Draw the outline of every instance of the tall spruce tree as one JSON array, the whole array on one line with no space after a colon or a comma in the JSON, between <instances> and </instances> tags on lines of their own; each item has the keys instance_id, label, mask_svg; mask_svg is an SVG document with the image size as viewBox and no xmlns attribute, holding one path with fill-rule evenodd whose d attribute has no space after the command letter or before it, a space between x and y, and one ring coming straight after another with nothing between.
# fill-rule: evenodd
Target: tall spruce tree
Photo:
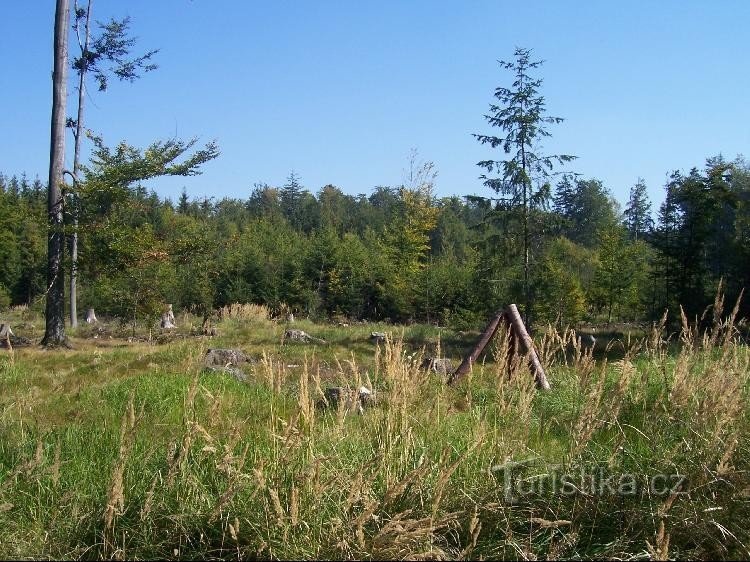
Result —
<instances>
[{"instance_id":1,"label":"tall spruce tree","mask_svg":"<svg viewBox=\"0 0 750 562\"><path fill-rule=\"evenodd\" d=\"M639 178L636 184L631 188L628 202L624 214L624 222L631 239L637 240L650 232L653 228L654 224L651 215L651 204L648 197L646 185L643 179Z\"/></svg>"},{"instance_id":2,"label":"tall spruce tree","mask_svg":"<svg viewBox=\"0 0 750 562\"><path fill-rule=\"evenodd\" d=\"M542 139L551 136L545 125L561 123L564 119L547 115L545 100L540 91L543 80L531 76L531 72L540 67L544 61L532 61L530 49L516 48L513 62L499 61L502 68L511 71L514 77L511 87L497 87L494 94L498 102L490 104L490 113L484 116L489 124L502 130L503 136L476 134L472 135L482 144L487 144L494 148L500 147L509 158L502 160L484 160L477 164L488 172L480 176L486 186L503 196L503 203L509 208L519 212L522 243L524 315L528 324L531 319L532 300L530 283L531 251L530 213L545 204L550 194L549 181L554 167L574 159L572 155L546 155L542 153L539 144ZM498 173L500 177L489 177L493 173Z\"/></svg>"}]
</instances>

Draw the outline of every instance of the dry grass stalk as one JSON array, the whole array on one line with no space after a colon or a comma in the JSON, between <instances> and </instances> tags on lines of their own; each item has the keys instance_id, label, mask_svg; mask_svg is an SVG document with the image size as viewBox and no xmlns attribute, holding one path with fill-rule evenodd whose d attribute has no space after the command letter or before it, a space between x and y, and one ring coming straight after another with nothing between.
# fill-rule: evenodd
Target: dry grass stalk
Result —
<instances>
[{"instance_id":1,"label":"dry grass stalk","mask_svg":"<svg viewBox=\"0 0 750 562\"><path fill-rule=\"evenodd\" d=\"M53 463L50 467L50 472L53 485L55 488L58 486L60 478L61 458L61 448L62 444L60 439L58 438L56 442L53 459Z\"/></svg>"},{"instance_id":2,"label":"dry grass stalk","mask_svg":"<svg viewBox=\"0 0 750 562\"><path fill-rule=\"evenodd\" d=\"M140 512L140 520L145 521L150 514L153 506L154 497L157 486L160 480L160 473L158 472L153 475L151 484L146 494L145 500Z\"/></svg>"},{"instance_id":3,"label":"dry grass stalk","mask_svg":"<svg viewBox=\"0 0 750 562\"><path fill-rule=\"evenodd\" d=\"M41 439L37 439L36 443L34 455L30 458L19 463L10 474L7 475L0 484L0 491L15 484L17 477L23 475L28 478L44 463L44 445Z\"/></svg>"},{"instance_id":4,"label":"dry grass stalk","mask_svg":"<svg viewBox=\"0 0 750 562\"><path fill-rule=\"evenodd\" d=\"M446 560L450 558L447 552L435 544L440 541L436 534L439 530L457 526L458 518L463 512L454 512L445 514L437 520L431 517L417 518L409 518L413 510L406 510L391 517L378 531L373 537L370 551L374 559L407 559Z\"/></svg>"},{"instance_id":5,"label":"dry grass stalk","mask_svg":"<svg viewBox=\"0 0 750 562\"><path fill-rule=\"evenodd\" d=\"M445 462L441 462L441 469L434 490L431 515L433 519L437 518L438 511L447 485L451 477L461 464L480 446L484 439L484 435L479 435L476 439L454 462L445 467ZM450 449L445 449L443 453L444 459L447 459ZM529 380L533 380L530 376Z\"/></svg>"},{"instance_id":6,"label":"dry grass stalk","mask_svg":"<svg viewBox=\"0 0 750 562\"><path fill-rule=\"evenodd\" d=\"M218 310L219 319L256 320L266 320L270 318L270 310L264 305L259 305L247 303L233 303L223 307Z\"/></svg>"},{"instance_id":7,"label":"dry grass stalk","mask_svg":"<svg viewBox=\"0 0 750 562\"><path fill-rule=\"evenodd\" d=\"M647 344L647 350L650 356L655 359L662 360L664 359L666 351L667 340L663 336L668 316L668 310L665 310L659 322L653 324Z\"/></svg>"},{"instance_id":8,"label":"dry grass stalk","mask_svg":"<svg viewBox=\"0 0 750 562\"><path fill-rule=\"evenodd\" d=\"M472 553L476 547L480 533L481 533L482 525L480 521L478 507L475 505L471 519L470 519L467 533L468 537L467 545L458 556L458 559L464 560L471 558Z\"/></svg>"},{"instance_id":9,"label":"dry grass stalk","mask_svg":"<svg viewBox=\"0 0 750 562\"><path fill-rule=\"evenodd\" d=\"M572 441L574 445L571 451L572 459L582 452L593 435L596 430L604 423L601 413L601 409L605 392L606 374L606 359L598 370L598 379L591 384L586 395L582 410L577 419L573 428L572 435Z\"/></svg>"},{"instance_id":10,"label":"dry grass stalk","mask_svg":"<svg viewBox=\"0 0 750 562\"><path fill-rule=\"evenodd\" d=\"M243 470L249 448L249 444L246 444L241 454L237 457L233 457L233 467L228 472L230 480L225 490L217 501L209 516L209 521L213 521L218 518L222 511L232 500L241 489L245 476L242 471Z\"/></svg>"},{"instance_id":11,"label":"dry grass stalk","mask_svg":"<svg viewBox=\"0 0 750 562\"><path fill-rule=\"evenodd\" d=\"M117 459L110 478L105 509L103 517L104 527L104 544L105 552L111 553L113 545L111 541L114 535L114 524L117 516L123 513L125 504L124 487L124 474L126 463L133 449L135 435L136 419L134 405L134 391L131 391L130 398L121 422L120 433L120 445Z\"/></svg>"}]
</instances>

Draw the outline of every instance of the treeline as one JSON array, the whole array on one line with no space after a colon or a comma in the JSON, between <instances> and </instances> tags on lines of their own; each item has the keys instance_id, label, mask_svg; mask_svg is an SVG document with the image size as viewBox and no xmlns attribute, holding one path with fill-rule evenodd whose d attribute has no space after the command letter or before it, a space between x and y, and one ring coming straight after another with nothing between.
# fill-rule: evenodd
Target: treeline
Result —
<instances>
[{"instance_id":1,"label":"treeline","mask_svg":"<svg viewBox=\"0 0 750 562\"><path fill-rule=\"evenodd\" d=\"M463 327L478 327L495 309L510 302L523 303L523 275L517 211L499 200L481 197L434 198L432 165L418 168L404 187L376 187L369 195L353 196L330 184L311 194L293 173L282 187L255 185L247 199L190 199L184 192L176 203L118 176L116 188L101 183L112 180L101 170L88 170L89 191L80 194L79 309L90 308L128 320L151 318L166 303L198 312L233 302L261 303L277 309L286 307L314 318L341 317L401 322L424 321ZM750 166L741 158L729 163L719 157L709 159L703 168L673 174L665 187L665 200L655 214L642 181L632 187L628 201L621 207L600 180L562 175L530 215L532 309L528 314L534 323L576 324L581 321L645 321L660 317L666 308L677 315L681 304L689 316L700 315L713 300L720 279L724 278L728 299L734 299L750 280ZM38 181L0 175L0 306L38 303L45 295L46 221L46 188Z\"/></svg>"}]
</instances>

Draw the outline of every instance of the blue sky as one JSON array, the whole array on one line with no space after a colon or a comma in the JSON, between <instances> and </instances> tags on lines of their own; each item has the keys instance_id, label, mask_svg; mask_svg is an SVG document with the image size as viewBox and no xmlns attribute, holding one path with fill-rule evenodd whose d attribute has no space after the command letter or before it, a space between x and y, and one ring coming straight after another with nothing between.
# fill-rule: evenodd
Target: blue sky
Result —
<instances>
[{"instance_id":1,"label":"blue sky","mask_svg":"<svg viewBox=\"0 0 750 562\"><path fill-rule=\"evenodd\" d=\"M329 182L352 194L369 193L374 186L401 184L411 148L418 148L421 159L433 161L438 169L437 195L489 194L480 182L477 161L502 156L478 144L470 134L492 132L483 119L495 87L511 82L496 60L510 59L516 46L532 48L537 57L547 60L540 73L549 113L566 119L553 128L545 150L578 155L570 170L601 179L622 202L639 176L645 178L653 200L660 201L667 172L702 165L706 157L721 153L732 159L750 147L750 70L748 62L750 3L744 0L711 3L687 1L635 2L374 1L94 0L93 15L98 20L129 15L141 50L159 48L158 70L133 83L112 83L108 92L90 91L86 124L112 144L124 139L139 146L174 135L218 141L223 154L197 177L162 180L149 184L161 195L176 198L184 185L191 197L247 197L256 181L279 186L293 169L313 193ZM2 58L0 172L47 178L54 1L4 2L0 36ZM73 114L73 88L68 113Z\"/></svg>"}]
</instances>

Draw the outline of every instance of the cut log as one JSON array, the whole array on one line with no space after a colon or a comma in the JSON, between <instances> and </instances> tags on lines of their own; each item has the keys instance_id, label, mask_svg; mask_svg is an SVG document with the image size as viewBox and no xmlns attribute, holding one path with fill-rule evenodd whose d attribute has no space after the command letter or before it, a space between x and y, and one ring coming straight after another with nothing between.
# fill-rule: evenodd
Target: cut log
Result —
<instances>
[{"instance_id":1,"label":"cut log","mask_svg":"<svg viewBox=\"0 0 750 562\"><path fill-rule=\"evenodd\" d=\"M385 332L372 332L370 336L370 340L376 343L384 343L386 340L387 336Z\"/></svg>"},{"instance_id":2,"label":"cut log","mask_svg":"<svg viewBox=\"0 0 750 562\"><path fill-rule=\"evenodd\" d=\"M95 314L94 308L89 308L86 313L85 318L85 322L89 324L97 323L98 321Z\"/></svg>"}]
</instances>

